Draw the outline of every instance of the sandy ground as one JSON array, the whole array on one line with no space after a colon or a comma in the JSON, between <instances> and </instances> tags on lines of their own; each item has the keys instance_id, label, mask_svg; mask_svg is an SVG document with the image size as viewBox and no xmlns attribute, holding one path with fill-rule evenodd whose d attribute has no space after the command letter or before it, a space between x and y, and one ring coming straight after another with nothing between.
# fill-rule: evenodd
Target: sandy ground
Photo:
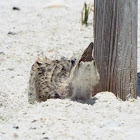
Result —
<instances>
[{"instance_id":1,"label":"sandy ground","mask_svg":"<svg viewBox=\"0 0 140 140\"><path fill-rule=\"evenodd\" d=\"M87 47L89 43L93 40L92 29L92 24L87 27L81 25L80 19L83 2L82 0L66 0L59 2L62 6L58 8L47 8L52 1L46 0L1 0L0 5L0 74L0 140L11 140L15 139L24 140L41 140L45 139L54 140L133 140L140 140L140 98L124 102L118 99L111 93L100 93L96 95L94 99L84 102L74 102L67 99L65 100L55 100L51 99L43 103L37 103L33 105L28 104L27 92L30 68L32 64L38 55L43 52L50 58L57 58L62 56L71 57L74 53L76 54ZM140 32L138 32L138 77L139 75L138 84L138 93L140 96ZM12 6L17 6L22 10L18 11L13 11ZM15 33L12 35L7 33L10 32ZM140 22L140 14L138 18ZM140 30L140 26L138 26L138 30ZM139 12L140 10L140 3L139 5Z\"/></svg>"}]
</instances>

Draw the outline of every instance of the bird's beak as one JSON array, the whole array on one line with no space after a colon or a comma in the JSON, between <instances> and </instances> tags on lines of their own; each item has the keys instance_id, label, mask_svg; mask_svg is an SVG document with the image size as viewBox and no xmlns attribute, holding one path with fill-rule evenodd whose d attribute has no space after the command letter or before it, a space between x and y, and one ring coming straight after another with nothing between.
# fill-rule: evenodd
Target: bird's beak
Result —
<instances>
[{"instance_id":1,"label":"bird's beak","mask_svg":"<svg viewBox=\"0 0 140 140\"><path fill-rule=\"evenodd\" d=\"M79 64L77 65L80 65L80 62L92 62L90 61L94 60L93 55L93 50L94 44L95 43L91 42L82 55L80 61L79 59Z\"/></svg>"}]
</instances>

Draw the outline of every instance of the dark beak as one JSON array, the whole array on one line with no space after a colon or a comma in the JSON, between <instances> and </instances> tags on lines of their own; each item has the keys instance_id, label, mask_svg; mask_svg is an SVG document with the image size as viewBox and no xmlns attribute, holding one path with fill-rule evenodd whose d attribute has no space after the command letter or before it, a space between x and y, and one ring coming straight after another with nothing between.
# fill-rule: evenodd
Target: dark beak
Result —
<instances>
[{"instance_id":1,"label":"dark beak","mask_svg":"<svg viewBox=\"0 0 140 140\"><path fill-rule=\"evenodd\" d=\"M81 61L85 62L89 62L93 60L94 60L93 55L92 57L94 44L95 43L91 42L88 47L87 47L82 55L80 61L79 59L79 64L78 64L79 66Z\"/></svg>"}]
</instances>

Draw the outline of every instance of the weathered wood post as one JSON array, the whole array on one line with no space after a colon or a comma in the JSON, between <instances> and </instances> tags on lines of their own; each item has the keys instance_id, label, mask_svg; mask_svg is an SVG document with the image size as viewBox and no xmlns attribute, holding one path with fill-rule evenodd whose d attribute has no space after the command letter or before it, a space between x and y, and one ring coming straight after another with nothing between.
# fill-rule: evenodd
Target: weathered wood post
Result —
<instances>
[{"instance_id":1,"label":"weathered wood post","mask_svg":"<svg viewBox=\"0 0 140 140\"><path fill-rule=\"evenodd\" d=\"M100 75L100 82L94 89L95 93L103 91L109 91L113 92L116 96L124 100L125 100L129 97L133 97L136 98L137 96L137 8L138 4L137 0L94 0L94 32L95 52L94 50L96 60Z\"/></svg>"}]
</instances>

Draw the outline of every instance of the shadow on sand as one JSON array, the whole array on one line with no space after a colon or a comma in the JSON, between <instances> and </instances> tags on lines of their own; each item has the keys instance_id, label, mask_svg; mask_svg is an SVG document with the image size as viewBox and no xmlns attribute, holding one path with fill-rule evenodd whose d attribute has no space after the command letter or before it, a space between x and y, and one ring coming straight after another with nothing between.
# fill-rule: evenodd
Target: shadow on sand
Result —
<instances>
[{"instance_id":1,"label":"shadow on sand","mask_svg":"<svg viewBox=\"0 0 140 140\"><path fill-rule=\"evenodd\" d=\"M71 101L82 103L83 104L94 105L98 99L99 98L93 97L92 99L84 100L73 100Z\"/></svg>"}]
</instances>

